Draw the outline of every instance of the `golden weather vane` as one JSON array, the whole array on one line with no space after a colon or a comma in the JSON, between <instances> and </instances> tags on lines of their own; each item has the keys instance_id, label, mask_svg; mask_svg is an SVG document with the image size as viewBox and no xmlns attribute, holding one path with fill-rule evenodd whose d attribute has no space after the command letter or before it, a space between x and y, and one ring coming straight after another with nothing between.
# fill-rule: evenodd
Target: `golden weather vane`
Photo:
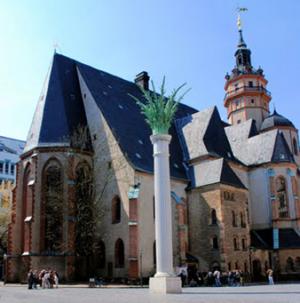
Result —
<instances>
[{"instance_id":1,"label":"golden weather vane","mask_svg":"<svg viewBox=\"0 0 300 303\"><path fill-rule=\"evenodd\" d=\"M245 7L237 7L238 17L237 21L237 25L239 30L242 30L242 23L241 19L240 14L241 13L248 11L249 10Z\"/></svg>"}]
</instances>

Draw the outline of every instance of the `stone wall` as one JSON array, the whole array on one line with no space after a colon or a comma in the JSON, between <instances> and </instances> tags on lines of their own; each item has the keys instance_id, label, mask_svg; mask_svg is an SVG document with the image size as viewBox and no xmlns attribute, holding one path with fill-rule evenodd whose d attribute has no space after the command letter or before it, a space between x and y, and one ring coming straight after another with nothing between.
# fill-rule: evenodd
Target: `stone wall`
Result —
<instances>
[{"instance_id":1,"label":"stone wall","mask_svg":"<svg viewBox=\"0 0 300 303\"><path fill-rule=\"evenodd\" d=\"M222 271L228 270L228 264L231 269L237 268L243 269L249 269L249 255L248 251L249 241L249 226L247 218L247 191L224 185L217 184L208 186L204 188L192 190L189 196L188 210L189 218L189 249L191 253L199 259L199 269L202 271L212 270L218 263ZM232 226L232 210L237 214L236 224L238 226ZM212 210L216 209L217 224L213 224L212 219ZM213 238L217 236L218 248L213 248ZM245 225L241 226L240 213L244 213L244 221ZM233 239L236 238L238 245L237 249L234 248ZM242 239L244 239L244 249L242 246Z\"/></svg>"}]
</instances>

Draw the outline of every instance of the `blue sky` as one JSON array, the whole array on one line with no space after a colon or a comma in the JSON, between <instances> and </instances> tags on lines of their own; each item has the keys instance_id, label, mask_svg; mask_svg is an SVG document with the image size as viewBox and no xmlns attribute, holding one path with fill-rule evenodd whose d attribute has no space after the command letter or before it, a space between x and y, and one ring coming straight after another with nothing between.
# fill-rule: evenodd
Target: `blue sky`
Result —
<instances>
[{"instance_id":1,"label":"blue sky","mask_svg":"<svg viewBox=\"0 0 300 303\"><path fill-rule=\"evenodd\" d=\"M234 54L238 38L236 23L236 6L246 6L249 11L242 16L245 40L252 53L252 63L255 68L261 65L269 82L268 88L271 92L278 111L293 121L296 127L300 127L299 87L300 55L300 20L299 16L300 4L298 0L272 1L190 0L87 0L83 1L71 0L33 1L0 0L0 108L1 114L0 135L25 139L43 83L53 55L53 45L56 41L60 47L59 52L82 62L132 81L136 74L143 70L147 70L155 83L159 84L165 74L168 88L172 89L185 82L191 89L183 102L200 110L213 105L217 105L223 118L227 119L223 108L224 86L224 75L234 67Z\"/></svg>"}]
</instances>

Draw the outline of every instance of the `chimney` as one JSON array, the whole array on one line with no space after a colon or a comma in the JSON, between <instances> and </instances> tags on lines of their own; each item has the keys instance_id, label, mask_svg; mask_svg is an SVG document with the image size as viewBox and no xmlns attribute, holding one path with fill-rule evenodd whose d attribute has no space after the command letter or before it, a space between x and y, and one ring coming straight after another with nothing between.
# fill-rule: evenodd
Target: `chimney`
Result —
<instances>
[{"instance_id":1,"label":"chimney","mask_svg":"<svg viewBox=\"0 0 300 303\"><path fill-rule=\"evenodd\" d=\"M149 88L149 80L150 78L147 72L145 71L143 71L136 75L134 82L135 80L135 84L136 84L146 90L150 89Z\"/></svg>"}]
</instances>

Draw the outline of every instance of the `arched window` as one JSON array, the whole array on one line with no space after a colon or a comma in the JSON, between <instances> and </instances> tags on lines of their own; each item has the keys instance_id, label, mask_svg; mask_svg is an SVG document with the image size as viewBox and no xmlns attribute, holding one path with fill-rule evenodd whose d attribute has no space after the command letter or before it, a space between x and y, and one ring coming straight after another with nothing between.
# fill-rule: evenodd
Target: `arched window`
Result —
<instances>
[{"instance_id":1,"label":"arched window","mask_svg":"<svg viewBox=\"0 0 300 303\"><path fill-rule=\"evenodd\" d=\"M239 264L237 260L235 263L235 269L239 269Z\"/></svg>"},{"instance_id":2,"label":"arched window","mask_svg":"<svg viewBox=\"0 0 300 303\"><path fill-rule=\"evenodd\" d=\"M214 236L212 239L212 248L218 250L219 249L218 240L217 236Z\"/></svg>"},{"instance_id":3,"label":"arched window","mask_svg":"<svg viewBox=\"0 0 300 303\"><path fill-rule=\"evenodd\" d=\"M125 263L124 248L124 244L122 240L120 239L118 239L115 244L115 267L118 268L123 268Z\"/></svg>"},{"instance_id":4,"label":"arched window","mask_svg":"<svg viewBox=\"0 0 300 303\"><path fill-rule=\"evenodd\" d=\"M238 241L237 238L234 238L233 241L234 250L238 250L239 249L238 245Z\"/></svg>"},{"instance_id":5,"label":"arched window","mask_svg":"<svg viewBox=\"0 0 300 303\"><path fill-rule=\"evenodd\" d=\"M243 228L247 227L246 226L245 218L244 213L241 212L240 214L241 226Z\"/></svg>"},{"instance_id":6,"label":"arched window","mask_svg":"<svg viewBox=\"0 0 300 303\"><path fill-rule=\"evenodd\" d=\"M298 148L299 150L296 138L293 138L293 144L294 154L297 155L298 155Z\"/></svg>"},{"instance_id":7,"label":"arched window","mask_svg":"<svg viewBox=\"0 0 300 303\"><path fill-rule=\"evenodd\" d=\"M246 241L247 240L243 238L242 241L242 249L245 250L247 249Z\"/></svg>"},{"instance_id":8,"label":"arched window","mask_svg":"<svg viewBox=\"0 0 300 303\"><path fill-rule=\"evenodd\" d=\"M237 226L236 217L236 215L234 211L232 211L232 226L235 227Z\"/></svg>"},{"instance_id":9,"label":"arched window","mask_svg":"<svg viewBox=\"0 0 300 303\"><path fill-rule=\"evenodd\" d=\"M288 217L288 205L287 200L286 183L285 178L281 176L276 179L276 194L278 203L279 217L283 218Z\"/></svg>"},{"instance_id":10,"label":"arched window","mask_svg":"<svg viewBox=\"0 0 300 303\"><path fill-rule=\"evenodd\" d=\"M112 222L113 224L120 223L121 219L121 201L119 197L120 196L115 196L112 201Z\"/></svg>"},{"instance_id":11,"label":"arched window","mask_svg":"<svg viewBox=\"0 0 300 303\"><path fill-rule=\"evenodd\" d=\"M94 219L93 198L93 192L92 171L90 167L87 162L81 162L76 168L75 174L76 176L75 182L76 198L76 223L75 227L76 231L75 242L75 249L77 254L82 256L86 256L92 254L92 250L94 241L94 235L95 223Z\"/></svg>"},{"instance_id":12,"label":"arched window","mask_svg":"<svg viewBox=\"0 0 300 303\"><path fill-rule=\"evenodd\" d=\"M286 270L287 272L294 271L295 271L293 259L290 257L289 256L286 262Z\"/></svg>"},{"instance_id":13,"label":"arched window","mask_svg":"<svg viewBox=\"0 0 300 303\"><path fill-rule=\"evenodd\" d=\"M44 169L43 178L43 188L44 204L42 208L43 209L44 227L44 249L49 252L57 252L62 249L63 231L63 178L60 164L55 160L50 160Z\"/></svg>"},{"instance_id":14,"label":"arched window","mask_svg":"<svg viewBox=\"0 0 300 303\"><path fill-rule=\"evenodd\" d=\"M216 210L214 209L212 209L211 214L211 223L212 225L216 225L217 223L217 219Z\"/></svg>"},{"instance_id":15,"label":"arched window","mask_svg":"<svg viewBox=\"0 0 300 303\"><path fill-rule=\"evenodd\" d=\"M154 241L153 246L153 263L155 267L156 265L156 241Z\"/></svg>"}]
</instances>

